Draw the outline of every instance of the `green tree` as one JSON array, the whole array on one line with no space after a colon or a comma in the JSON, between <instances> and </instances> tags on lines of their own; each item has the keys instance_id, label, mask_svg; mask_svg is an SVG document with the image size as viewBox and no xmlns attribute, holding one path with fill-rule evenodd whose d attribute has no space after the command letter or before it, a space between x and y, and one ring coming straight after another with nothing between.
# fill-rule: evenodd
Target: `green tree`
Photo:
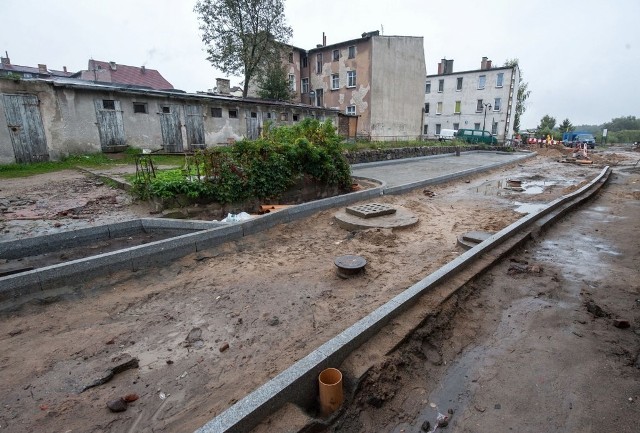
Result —
<instances>
[{"instance_id":1,"label":"green tree","mask_svg":"<svg viewBox=\"0 0 640 433\"><path fill-rule=\"evenodd\" d=\"M570 122L568 118L565 118L558 128L562 133L574 131L575 129L571 122Z\"/></svg>"},{"instance_id":2,"label":"green tree","mask_svg":"<svg viewBox=\"0 0 640 433\"><path fill-rule=\"evenodd\" d=\"M606 122L602 127L614 132L626 130L640 130L640 119L638 119L634 116L626 116L626 117L613 118L610 122Z\"/></svg>"},{"instance_id":3,"label":"green tree","mask_svg":"<svg viewBox=\"0 0 640 433\"><path fill-rule=\"evenodd\" d=\"M528 88L528 83L523 81L523 72L520 68L519 85L517 94L515 112L515 116L513 128L515 132L519 132L521 119L522 116L526 110L525 102L529 97L531 92ZM519 66L519 59L515 58L513 59L507 59L504 66L508 67L512 67Z\"/></svg>"},{"instance_id":4,"label":"green tree","mask_svg":"<svg viewBox=\"0 0 640 433\"><path fill-rule=\"evenodd\" d=\"M537 135L542 137L546 137L547 135L554 136L553 131L556 125L556 119L548 115L544 115L540 121L540 123L537 127Z\"/></svg>"},{"instance_id":5,"label":"green tree","mask_svg":"<svg viewBox=\"0 0 640 433\"><path fill-rule=\"evenodd\" d=\"M230 75L244 75L243 97L246 97L251 80L257 77L269 62L281 60L273 58L278 52L279 43L286 43L292 35L292 30L285 21L283 0L198 0L194 8L199 19L203 42L205 43L209 61L223 72Z\"/></svg>"},{"instance_id":6,"label":"green tree","mask_svg":"<svg viewBox=\"0 0 640 433\"><path fill-rule=\"evenodd\" d=\"M281 63L275 62L271 62L257 78L258 92L259 98L283 101L291 100L293 96L291 89L287 72L285 66Z\"/></svg>"}]
</instances>

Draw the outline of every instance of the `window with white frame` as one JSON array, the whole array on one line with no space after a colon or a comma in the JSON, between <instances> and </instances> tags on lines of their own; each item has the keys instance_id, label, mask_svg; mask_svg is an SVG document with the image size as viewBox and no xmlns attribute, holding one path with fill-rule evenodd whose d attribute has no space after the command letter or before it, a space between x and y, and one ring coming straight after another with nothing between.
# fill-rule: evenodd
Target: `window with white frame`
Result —
<instances>
[{"instance_id":1,"label":"window with white frame","mask_svg":"<svg viewBox=\"0 0 640 433\"><path fill-rule=\"evenodd\" d=\"M348 82L347 83L347 87L356 87L356 71L348 71L347 74L347 78Z\"/></svg>"},{"instance_id":2,"label":"window with white frame","mask_svg":"<svg viewBox=\"0 0 640 433\"><path fill-rule=\"evenodd\" d=\"M296 86L295 75L293 74L289 74L289 87L291 91L295 92L296 90Z\"/></svg>"},{"instance_id":3,"label":"window with white frame","mask_svg":"<svg viewBox=\"0 0 640 433\"><path fill-rule=\"evenodd\" d=\"M498 122L493 121L492 126L491 134L496 135L497 135L498 126Z\"/></svg>"},{"instance_id":4,"label":"window with white frame","mask_svg":"<svg viewBox=\"0 0 640 433\"><path fill-rule=\"evenodd\" d=\"M339 51L340 50L336 49L332 51L332 57L333 61L338 61L340 56Z\"/></svg>"},{"instance_id":5,"label":"window with white frame","mask_svg":"<svg viewBox=\"0 0 640 433\"><path fill-rule=\"evenodd\" d=\"M463 78L464 77L458 77L457 80L456 86L456 90L458 91L462 90Z\"/></svg>"},{"instance_id":6,"label":"window with white frame","mask_svg":"<svg viewBox=\"0 0 640 433\"><path fill-rule=\"evenodd\" d=\"M356 47L354 46L349 46L348 49L348 58L351 59L355 58L356 51Z\"/></svg>"},{"instance_id":7,"label":"window with white frame","mask_svg":"<svg viewBox=\"0 0 640 433\"><path fill-rule=\"evenodd\" d=\"M496 77L496 87L500 88L503 87L504 73L498 73Z\"/></svg>"},{"instance_id":8,"label":"window with white frame","mask_svg":"<svg viewBox=\"0 0 640 433\"><path fill-rule=\"evenodd\" d=\"M494 101L494 105L493 107L494 111L500 111L501 107L501 98L495 98Z\"/></svg>"},{"instance_id":9,"label":"window with white frame","mask_svg":"<svg viewBox=\"0 0 640 433\"><path fill-rule=\"evenodd\" d=\"M349 115L356 115L356 107L355 105L351 105L346 107L346 114Z\"/></svg>"},{"instance_id":10,"label":"window with white frame","mask_svg":"<svg viewBox=\"0 0 640 433\"><path fill-rule=\"evenodd\" d=\"M334 90L335 90L339 89L340 85L339 84L339 74L332 74L331 77L331 89Z\"/></svg>"},{"instance_id":11,"label":"window with white frame","mask_svg":"<svg viewBox=\"0 0 640 433\"><path fill-rule=\"evenodd\" d=\"M307 78L302 78L301 83L302 89L302 93L305 94L309 93L309 79Z\"/></svg>"},{"instance_id":12,"label":"window with white frame","mask_svg":"<svg viewBox=\"0 0 640 433\"><path fill-rule=\"evenodd\" d=\"M485 88L486 80L486 75L480 75L478 78L478 89L483 89Z\"/></svg>"},{"instance_id":13,"label":"window with white frame","mask_svg":"<svg viewBox=\"0 0 640 433\"><path fill-rule=\"evenodd\" d=\"M437 102L436 110L436 114L441 114L442 112L443 103L441 102Z\"/></svg>"},{"instance_id":14,"label":"window with white frame","mask_svg":"<svg viewBox=\"0 0 640 433\"><path fill-rule=\"evenodd\" d=\"M461 112L461 101L455 101L455 106L454 113L456 114L460 114Z\"/></svg>"},{"instance_id":15,"label":"window with white frame","mask_svg":"<svg viewBox=\"0 0 640 433\"><path fill-rule=\"evenodd\" d=\"M431 81L426 81L425 89L425 93L427 94L431 93Z\"/></svg>"},{"instance_id":16,"label":"window with white frame","mask_svg":"<svg viewBox=\"0 0 640 433\"><path fill-rule=\"evenodd\" d=\"M482 112L483 110L483 101L482 99L478 99L477 102L476 112Z\"/></svg>"},{"instance_id":17,"label":"window with white frame","mask_svg":"<svg viewBox=\"0 0 640 433\"><path fill-rule=\"evenodd\" d=\"M444 88L444 79L440 79L438 83L438 92L443 92Z\"/></svg>"}]
</instances>

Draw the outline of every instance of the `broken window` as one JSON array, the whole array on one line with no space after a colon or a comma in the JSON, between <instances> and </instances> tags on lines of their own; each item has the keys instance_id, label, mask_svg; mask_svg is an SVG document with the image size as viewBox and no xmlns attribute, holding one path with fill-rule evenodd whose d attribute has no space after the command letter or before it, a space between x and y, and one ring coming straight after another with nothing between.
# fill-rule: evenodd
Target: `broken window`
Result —
<instances>
[{"instance_id":1,"label":"broken window","mask_svg":"<svg viewBox=\"0 0 640 433\"><path fill-rule=\"evenodd\" d=\"M332 55L333 61L338 61L339 59L339 50L336 49L332 51Z\"/></svg>"},{"instance_id":2,"label":"broken window","mask_svg":"<svg viewBox=\"0 0 640 433\"><path fill-rule=\"evenodd\" d=\"M237 118L238 116L238 111L235 109L229 109L228 112L228 117L231 118Z\"/></svg>"},{"instance_id":3,"label":"broken window","mask_svg":"<svg viewBox=\"0 0 640 433\"><path fill-rule=\"evenodd\" d=\"M348 58L351 59L355 58L356 51L355 46L349 46L348 49Z\"/></svg>"},{"instance_id":4,"label":"broken window","mask_svg":"<svg viewBox=\"0 0 640 433\"><path fill-rule=\"evenodd\" d=\"M347 87L356 87L356 71L349 71L347 73L347 77L348 81L347 83Z\"/></svg>"},{"instance_id":5,"label":"broken window","mask_svg":"<svg viewBox=\"0 0 640 433\"><path fill-rule=\"evenodd\" d=\"M133 109L134 113L140 113L144 114L148 113L147 104L145 103L140 103L134 102L133 105Z\"/></svg>"},{"instance_id":6,"label":"broken window","mask_svg":"<svg viewBox=\"0 0 640 433\"><path fill-rule=\"evenodd\" d=\"M299 115L297 114L293 114L292 117L293 121L298 121L299 119Z\"/></svg>"},{"instance_id":7,"label":"broken window","mask_svg":"<svg viewBox=\"0 0 640 433\"><path fill-rule=\"evenodd\" d=\"M115 110L115 101L113 100L103 100L103 109L108 110Z\"/></svg>"},{"instance_id":8,"label":"broken window","mask_svg":"<svg viewBox=\"0 0 640 433\"><path fill-rule=\"evenodd\" d=\"M216 118L221 118L222 116L222 108L218 107L211 107L211 117Z\"/></svg>"}]
</instances>

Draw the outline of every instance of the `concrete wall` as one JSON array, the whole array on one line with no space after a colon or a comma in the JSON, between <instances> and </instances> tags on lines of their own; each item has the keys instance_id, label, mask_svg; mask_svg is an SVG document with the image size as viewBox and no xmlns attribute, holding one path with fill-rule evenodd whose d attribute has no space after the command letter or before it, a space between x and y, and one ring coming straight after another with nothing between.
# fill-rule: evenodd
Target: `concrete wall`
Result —
<instances>
[{"instance_id":1,"label":"concrete wall","mask_svg":"<svg viewBox=\"0 0 640 433\"><path fill-rule=\"evenodd\" d=\"M338 127L337 112L319 108L213 96L150 91L116 89L111 87L86 85L77 86L41 80L0 80L0 94L35 94L39 100L39 110L42 118L50 159L57 160L70 154L93 153L101 151L95 104L96 100L111 99L120 102L126 144L132 147L156 150L162 149L163 141L159 114L164 104L179 108L184 150L188 149L185 126L186 122L184 105L202 105L206 146L225 145L234 140L239 140L247 135L247 120L254 112L260 127L268 120L277 125L293 124L307 117L313 117L323 120L329 119ZM0 164L15 163L15 157L4 110L4 104L0 96ZM147 113L134 113L134 102L147 104ZM212 108L221 108L222 117L212 117ZM230 117L229 110L236 110L237 118Z\"/></svg>"},{"instance_id":2,"label":"concrete wall","mask_svg":"<svg viewBox=\"0 0 640 433\"><path fill-rule=\"evenodd\" d=\"M370 130L371 138L382 140L398 138L409 139L416 139L420 137L422 130L422 116L424 84L424 76L426 72L423 38L406 36L372 36L371 83L371 111Z\"/></svg>"},{"instance_id":3,"label":"concrete wall","mask_svg":"<svg viewBox=\"0 0 640 433\"><path fill-rule=\"evenodd\" d=\"M502 140L512 137L519 76L519 68L495 68L489 69L462 72L443 75L431 75L426 77L426 81L431 83L431 93L425 93L425 87L421 90L425 94L424 103L429 103L429 113L425 114L424 125L428 125L427 138L435 137L437 124L441 124L441 129L473 129L478 122L481 130L485 121L484 110L477 111L477 100L482 99L483 103L491 103L492 109L486 112L486 131L492 131L492 122L497 122L497 139ZM485 89L477 89L480 75L486 76ZM499 73L504 74L502 87L496 87L496 80ZM499 110L495 110L495 98L501 98L501 106ZM444 80L444 88L442 92L438 92L439 80ZM455 113L456 100L461 102L460 113ZM457 89L457 78L463 78L462 89ZM438 102L442 102L442 111L438 115L437 108ZM511 88L512 78L515 74L514 89Z\"/></svg>"}]
</instances>

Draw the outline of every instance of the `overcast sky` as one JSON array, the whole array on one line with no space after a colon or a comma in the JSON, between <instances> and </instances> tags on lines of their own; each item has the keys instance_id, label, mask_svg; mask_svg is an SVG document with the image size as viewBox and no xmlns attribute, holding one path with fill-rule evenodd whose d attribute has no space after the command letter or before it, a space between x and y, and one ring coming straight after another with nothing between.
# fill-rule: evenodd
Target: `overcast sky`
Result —
<instances>
[{"instance_id":1,"label":"overcast sky","mask_svg":"<svg viewBox=\"0 0 640 433\"><path fill-rule=\"evenodd\" d=\"M616 117L631 115L640 116L640 86L637 78L640 74L640 0L439 0L358 0L329 2L306 0L287 0L286 19L293 29L292 45L309 49L322 42L322 32L326 32L328 44L356 38L366 31L382 30L385 35L424 36L427 74L437 73L437 62L444 57L454 60L454 72L479 68L482 56L486 56L499 66L511 58L518 58L531 93L521 127L535 127L543 115L550 114L559 122L568 117L573 124L599 124ZM88 58L156 69L177 88L189 91L204 90L215 87L215 78L224 76L207 62L193 7L196 0L1 0L0 52L7 51L13 64L32 66L43 63L52 69L86 70ZM241 79L232 79L232 84L237 84Z\"/></svg>"}]
</instances>

